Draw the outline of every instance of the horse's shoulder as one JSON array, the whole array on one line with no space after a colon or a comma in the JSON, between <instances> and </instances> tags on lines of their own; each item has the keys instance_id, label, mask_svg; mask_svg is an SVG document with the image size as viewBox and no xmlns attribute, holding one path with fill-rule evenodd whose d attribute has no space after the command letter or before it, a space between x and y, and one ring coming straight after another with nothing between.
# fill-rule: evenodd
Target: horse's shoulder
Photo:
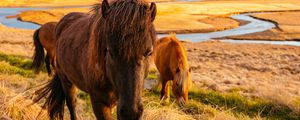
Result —
<instances>
[{"instance_id":1,"label":"horse's shoulder","mask_svg":"<svg viewBox=\"0 0 300 120\"><path fill-rule=\"evenodd\" d=\"M44 23L46 24L42 25L40 29L42 30L51 31L55 29L57 24L57 22L47 22L49 23Z\"/></svg>"}]
</instances>

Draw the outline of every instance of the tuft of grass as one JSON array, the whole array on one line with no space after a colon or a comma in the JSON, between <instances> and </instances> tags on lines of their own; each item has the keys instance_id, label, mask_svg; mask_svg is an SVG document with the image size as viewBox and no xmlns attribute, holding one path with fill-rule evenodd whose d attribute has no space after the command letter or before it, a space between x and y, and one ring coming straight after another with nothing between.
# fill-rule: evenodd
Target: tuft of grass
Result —
<instances>
[{"instance_id":1,"label":"tuft of grass","mask_svg":"<svg viewBox=\"0 0 300 120\"><path fill-rule=\"evenodd\" d=\"M157 75L155 74L149 73L151 74L148 74L147 78L154 80L158 80L157 77Z\"/></svg>"},{"instance_id":2,"label":"tuft of grass","mask_svg":"<svg viewBox=\"0 0 300 120\"><path fill-rule=\"evenodd\" d=\"M0 61L4 61L9 63L12 67L13 66L28 70L29 69L31 69L32 61L33 60L20 56L9 55L2 53L0 53Z\"/></svg>"},{"instance_id":3,"label":"tuft of grass","mask_svg":"<svg viewBox=\"0 0 300 120\"><path fill-rule=\"evenodd\" d=\"M32 60L28 58L22 56L10 55L5 54L0 52L0 59L1 65L0 72L3 73L11 75L12 74L17 74L21 75L25 77L32 77L34 72L29 71L33 68L31 68L32 64ZM43 69L41 71L44 73L46 73L46 69L44 66ZM7 64L3 65L5 64L3 63L9 63Z\"/></svg>"},{"instance_id":4,"label":"tuft of grass","mask_svg":"<svg viewBox=\"0 0 300 120\"><path fill-rule=\"evenodd\" d=\"M159 80L157 76L158 71L156 71L158 70L154 68L150 68L148 74L147 78L155 80Z\"/></svg>"},{"instance_id":5,"label":"tuft of grass","mask_svg":"<svg viewBox=\"0 0 300 120\"><path fill-rule=\"evenodd\" d=\"M246 91L246 89L242 87L234 87L228 90L230 91L228 92L237 93L241 91Z\"/></svg>"},{"instance_id":6,"label":"tuft of grass","mask_svg":"<svg viewBox=\"0 0 300 120\"><path fill-rule=\"evenodd\" d=\"M42 107L36 104L32 104L32 100L28 99L27 98L30 93L31 95L33 91L29 91L21 93L17 93L12 89L7 88L4 86L0 86L0 105L1 103L0 110L0 116L5 116L14 120L23 120L42 119L48 119L46 115L44 110L42 110Z\"/></svg>"},{"instance_id":7,"label":"tuft of grass","mask_svg":"<svg viewBox=\"0 0 300 120\"><path fill-rule=\"evenodd\" d=\"M30 70L23 69L18 67L12 66L5 62L0 62L0 74L6 74L11 75L18 74L24 77L34 77L34 73Z\"/></svg>"}]
</instances>

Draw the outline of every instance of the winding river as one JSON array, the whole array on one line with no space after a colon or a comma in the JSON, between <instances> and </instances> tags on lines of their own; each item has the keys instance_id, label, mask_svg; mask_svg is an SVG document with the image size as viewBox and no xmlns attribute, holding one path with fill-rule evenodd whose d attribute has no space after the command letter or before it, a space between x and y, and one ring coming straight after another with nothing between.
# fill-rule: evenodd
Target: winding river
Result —
<instances>
[{"instance_id":1,"label":"winding river","mask_svg":"<svg viewBox=\"0 0 300 120\"><path fill-rule=\"evenodd\" d=\"M238 14L240 15L235 15L229 16L232 18L238 20L248 21L249 23L245 25L240 26L236 28L227 30L214 32L206 33L201 33L181 34L177 34L177 38L185 40L189 40L193 42L200 42L210 40L216 38L227 37L225 36L242 35L252 33L260 32L271 29L275 27L277 27L273 23L266 21L261 20L250 17L249 14ZM22 11L31 10L42 10L51 8L55 8L53 7L48 7L46 8L0 8L0 23L6 26L10 27L26 29L35 29L39 28L39 25L27 22L23 22L16 19L18 18L5 18L8 16L13 16L18 14ZM287 45L300 46L300 42L294 41L268 41L248 40L220 40L224 42L241 43L247 43L268 44L276 44ZM158 36L162 37L168 35L166 34L161 34Z\"/></svg>"}]
</instances>

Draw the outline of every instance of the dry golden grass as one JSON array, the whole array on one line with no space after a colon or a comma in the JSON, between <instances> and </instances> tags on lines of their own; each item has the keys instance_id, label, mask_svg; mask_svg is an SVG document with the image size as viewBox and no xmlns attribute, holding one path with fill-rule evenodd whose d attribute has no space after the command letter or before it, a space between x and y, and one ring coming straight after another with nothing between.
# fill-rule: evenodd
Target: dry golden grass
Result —
<instances>
[{"instance_id":1,"label":"dry golden grass","mask_svg":"<svg viewBox=\"0 0 300 120\"><path fill-rule=\"evenodd\" d=\"M194 71L192 77L197 85L209 89L222 92L237 92L246 96L251 96L263 98L273 102L279 105L285 105L297 112L300 110L295 100L299 98L300 94L299 88L300 84L299 79L300 67L300 51L299 47L291 46L248 44L237 44L217 42L207 42L195 44L187 44L189 60L189 62Z\"/></svg>"},{"instance_id":2,"label":"dry golden grass","mask_svg":"<svg viewBox=\"0 0 300 120\"><path fill-rule=\"evenodd\" d=\"M202 91L198 92L191 90L190 95L190 103L184 107L179 107L172 101L169 105L165 105L159 99L159 93L156 91L144 91L143 100L145 108L143 118L147 120L190 120L194 119L201 120L223 120L276 119L298 119L300 116L300 93L299 88L300 84L299 80L300 64L300 51L299 47L276 45L236 44L217 42L205 42L201 43L186 44L188 52L189 61L193 71L192 77L196 87L200 87ZM35 119L41 109L42 103L33 104L30 96L38 85L50 79L44 72L39 75L34 75L28 69L26 59L31 58L32 52L32 30L22 30L4 27L0 25L0 52L7 54L0 56L0 117L5 116L16 120L23 119L27 120ZM237 1L227 0L226 2L219 0L190 4L186 3L166 4L159 4L158 21L161 20L157 25L162 31L175 30L173 25L181 23L192 28L196 25L204 30L212 30L222 27L225 29L232 26L224 26L217 21L227 21L226 23L236 26L237 22L231 20L226 18L227 14L242 12L274 10L284 10L299 9L299 2L295 0L289 0L285 1L277 0L267 0L261 1L255 0ZM50 14L56 14L61 17L68 12L73 11L89 11L86 9L55 9L55 10L35 12L38 13L24 12L24 16L30 16L29 19L33 19L42 23L48 21L41 18L49 18L49 20L55 20L60 18L55 15L52 19ZM90 104L88 95L82 92L78 93L78 107L77 111L80 119L89 120L95 119ZM48 119L43 112L39 119ZM68 119L68 110L66 109L66 119ZM116 117L116 111L112 112ZM173 16L178 15L179 19ZM152 74L151 78L156 78ZM42 17L36 17L42 14ZM17 57L21 59L13 59Z\"/></svg>"},{"instance_id":3,"label":"dry golden grass","mask_svg":"<svg viewBox=\"0 0 300 120\"><path fill-rule=\"evenodd\" d=\"M12 28L6 27L0 24L0 52L3 53L12 54L17 55L30 56L33 54L33 46L32 41L33 30L27 30Z\"/></svg>"},{"instance_id":4,"label":"dry golden grass","mask_svg":"<svg viewBox=\"0 0 300 120\"><path fill-rule=\"evenodd\" d=\"M174 108L162 107L164 108L151 107L153 108L149 108L145 109L143 117L143 120L195 120L194 118L186 114L185 113Z\"/></svg>"},{"instance_id":5,"label":"dry golden grass","mask_svg":"<svg viewBox=\"0 0 300 120\"><path fill-rule=\"evenodd\" d=\"M147 119L177 119L175 118L190 119L209 120L213 119L217 120L222 119L265 119L266 112L261 116L259 111L266 105L277 106L273 109L285 106L283 110L287 109L293 111L285 115L294 114L298 114L300 109L299 90L299 69L300 51L298 47L274 45L238 44L215 42L205 42L203 43L195 43L191 44L187 43L188 56L191 67L193 67L193 73L192 75L195 85L205 90L214 90L219 92L205 93L202 92L191 94L190 99L190 105L184 108L177 107L175 103L165 106L159 101L159 96L156 92L145 93L143 98L145 107L144 118ZM29 70L27 61L31 56L32 51L31 46L27 48L23 47L27 54L19 53L15 57L16 53L4 55L0 55L0 80L1 90L0 94L1 100L4 106L0 109L0 116L6 116L17 119L26 118L30 118L37 115L42 104L36 104L35 105L23 107L31 102L31 98L23 99L29 95L26 93L33 92L26 89L33 89L40 84L49 79L45 73L39 75L35 75ZM235 109L241 104L253 104L250 98L248 102L242 102L249 99L224 95L224 93L230 93L232 92L246 96L263 99L271 103L259 105L258 109L249 114L243 110ZM78 112L80 118L90 120L95 119L90 105L88 96L81 92L78 96ZM22 42L1 44L1 48L5 48L5 46L12 44L16 46L23 46ZM234 101L240 101L225 105L222 101L230 98ZM11 35L13 41L21 41L20 37ZM24 35L26 40L31 44L31 35ZM30 113L23 110L27 107L32 107ZM27 102L20 102L20 98ZM22 31L16 29L15 32ZM153 79L156 76L151 75ZM200 96L206 96L202 99ZM65 117L68 118L68 112ZM25 32L24 34L30 34Z\"/></svg>"}]
</instances>

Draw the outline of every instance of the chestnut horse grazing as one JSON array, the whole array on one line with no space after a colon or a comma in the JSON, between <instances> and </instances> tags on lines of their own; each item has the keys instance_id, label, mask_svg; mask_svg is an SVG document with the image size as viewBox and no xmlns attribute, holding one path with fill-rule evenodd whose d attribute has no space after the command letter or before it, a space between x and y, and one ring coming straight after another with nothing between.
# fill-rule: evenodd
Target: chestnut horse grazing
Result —
<instances>
[{"instance_id":1,"label":"chestnut horse grazing","mask_svg":"<svg viewBox=\"0 0 300 120\"><path fill-rule=\"evenodd\" d=\"M41 68L43 66L44 62L45 61L48 74L50 75L51 74L51 70L50 63L53 68L55 67L54 61L55 53L55 28L57 24L57 22L50 22L41 26L41 28L37 29L34 34L33 37L35 49L34 54L32 67L38 72ZM47 54L45 58L44 47L47 52Z\"/></svg>"},{"instance_id":2,"label":"chestnut horse grazing","mask_svg":"<svg viewBox=\"0 0 300 120\"><path fill-rule=\"evenodd\" d=\"M176 37L176 35L172 35L172 36L159 39L156 43L155 51L154 56L154 60L157 68L160 74L162 83L161 98L166 100L169 101L169 86L168 82L173 80L172 87L172 91L176 98L179 105L183 105L188 102L188 90L191 83L190 76L190 69L187 60L187 56L185 47L182 44Z\"/></svg>"},{"instance_id":3,"label":"chestnut horse grazing","mask_svg":"<svg viewBox=\"0 0 300 120\"><path fill-rule=\"evenodd\" d=\"M101 6L94 7L95 14L75 13L71 13L63 17L58 24L56 28L56 38L58 38L56 44L56 60L55 75L52 81L48 83L45 87L37 91L38 97L34 100L38 102L41 98L46 97L45 108L47 108L51 119L63 119L64 105L65 101L70 113L71 120L76 120L76 87L82 90L90 95L93 110L98 120L109 120L113 119L112 114L112 108L117 104L117 114L119 120L137 120L141 118L143 112L143 108L141 96L143 88L143 81L148 73L148 68L156 37L155 30L153 24L156 14L156 3L149 4L145 1L133 0L118 0L109 4L107 0L104 0Z\"/></svg>"}]
</instances>

